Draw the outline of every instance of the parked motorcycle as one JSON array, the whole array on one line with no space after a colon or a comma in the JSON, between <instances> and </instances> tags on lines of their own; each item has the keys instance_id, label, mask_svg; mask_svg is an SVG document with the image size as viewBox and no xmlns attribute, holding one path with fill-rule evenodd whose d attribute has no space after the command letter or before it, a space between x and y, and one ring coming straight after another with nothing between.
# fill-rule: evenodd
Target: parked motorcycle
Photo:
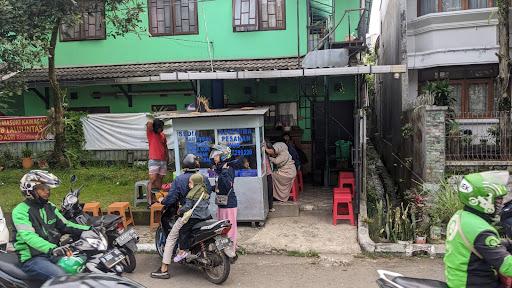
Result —
<instances>
[{"instance_id":1,"label":"parked motorcycle","mask_svg":"<svg viewBox=\"0 0 512 288\"><path fill-rule=\"evenodd\" d=\"M118 248L109 249L105 233L103 228L95 228L88 231L84 231L81 235L79 240L70 244L64 245L68 252L66 256L59 259L56 263L68 273L73 274L83 272L102 273L121 274L124 269L123 260L126 258ZM16 288L35 287L41 287L43 281L33 280L19 268L21 265L15 253L0 252L0 287Z\"/></svg>"},{"instance_id":2,"label":"parked motorcycle","mask_svg":"<svg viewBox=\"0 0 512 288\"><path fill-rule=\"evenodd\" d=\"M116 248L126 256L124 262L125 267L124 272L130 273L134 271L136 267L136 262L135 253L137 250L137 243L139 238L136 232L133 228L125 229L121 216L109 214L95 217L83 212L83 204L79 202L80 193L83 185L76 189L73 188L73 184L76 182L77 178L74 174L71 178L71 183L70 190L63 200L61 207L61 212L66 219L79 224L105 228L109 249Z\"/></svg>"},{"instance_id":3,"label":"parked motorcycle","mask_svg":"<svg viewBox=\"0 0 512 288\"><path fill-rule=\"evenodd\" d=\"M180 262L180 264L188 264L202 269L205 273L207 280L215 284L221 284L228 278L230 271L230 260L225 251L232 246L232 241L226 236L231 228L231 223L227 220L207 220L197 224L192 228L191 239L190 256ZM156 249L162 258L167 236L171 230L178 217L177 214L177 206L172 206L165 209L162 214L160 225L156 231L155 238ZM176 245L173 252L173 256L175 256L178 244Z\"/></svg>"}]
</instances>

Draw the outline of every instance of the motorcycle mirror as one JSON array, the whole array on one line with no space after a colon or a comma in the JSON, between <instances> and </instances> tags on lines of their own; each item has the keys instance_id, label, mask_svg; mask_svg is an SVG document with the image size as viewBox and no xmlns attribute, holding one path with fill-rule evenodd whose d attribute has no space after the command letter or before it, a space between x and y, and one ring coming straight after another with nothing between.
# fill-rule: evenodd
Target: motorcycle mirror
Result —
<instances>
[{"instance_id":1,"label":"motorcycle mirror","mask_svg":"<svg viewBox=\"0 0 512 288\"><path fill-rule=\"evenodd\" d=\"M77 176L76 175L72 175L70 179L71 183L75 183L77 180Z\"/></svg>"}]
</instances>

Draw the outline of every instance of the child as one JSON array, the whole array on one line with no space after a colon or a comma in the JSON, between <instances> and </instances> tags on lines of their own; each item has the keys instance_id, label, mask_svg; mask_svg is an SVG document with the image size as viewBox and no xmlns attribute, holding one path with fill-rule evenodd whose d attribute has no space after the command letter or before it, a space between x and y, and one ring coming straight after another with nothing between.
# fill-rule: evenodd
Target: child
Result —
<instances>
[{"instance_id":1,"label":"child","mask_svg":"<svg viewBox=\"0 0 512 288\"><path fill-rule=\"evenodd\" d=\"M173 250L180 231L190 218L203 220L210 217L208 206L209 191L206 188L203 177L200 173L194 173L189 180L189 188L191 189L187 194L185 203L178 211L178 215L182 215L173 226L166 240L162 262L160 269L150 274L152 278L166 279L170 278L168 270L168 265L170 264ZM182 245L182 241L188 241L188 239L190 232L182 231L183 239L180 239L180 249L177 255L174 259L174 262L178 262L184 259L189 255L186 249L181 249L185 246L188 250L188 245ZM196 207L195 204L200 199L199 204L198 202Z\"/></svg>"}]
</instances>

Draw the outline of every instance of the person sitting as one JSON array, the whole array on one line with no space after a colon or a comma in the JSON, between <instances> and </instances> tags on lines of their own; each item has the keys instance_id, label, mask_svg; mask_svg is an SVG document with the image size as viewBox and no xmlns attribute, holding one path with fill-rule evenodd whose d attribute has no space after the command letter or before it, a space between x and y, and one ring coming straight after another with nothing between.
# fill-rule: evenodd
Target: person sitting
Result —
<instances>
[{"instance_id":1,"label":"person sitting","mask_svg":"<svg viewBox=\"0 0 512 288\"><path fill-rule=\"evenodd\" d=\"M20 182L20 188L25 200L16 206L12 213L12 218L16 235L16 240L14 247L21 263L21 269L33 279L45 281L54 277L65 275L64 270L55 264L59 257L66 255L67 248L58 246L60 240L61 234L70 234L78 238L83 231L90 230L90 226L76 224L65 219L56 206L49 201L50 193L50 189L60 186L60 180L54 175L46 171L38 170L33 170L23 176Z\"/></svg>"},{"instance_id":2,"label":"person sitting","mask_svg":"<svg viewBox=\"0 0 512 288\"><path fill-rule=\"evenodd\" d=\"M188 153L182 161L183 173L177 177L172 184L168 194L165 198L159 200L164 206L168 207L179 203L182 207L186 205L187 200L187 196L191 189L190 184L191 177L197 173L199 164L195 155ZM156 271L151 273L151 278L168 279L170 276L168 272L168 266L170 263L176 240L175 233L179 233L178 238L180 239L180 246L182 250L188 250L189 241L185 241L184 233L190 233L185 231L185 227L191 231L191 227L203 220L198 220L193 217L190 219L186 223L181 220L175 223L179 226L173 227L176 232L170 232L167 238L164 250L164 258L161 267ZM203 177L204 188L210 193L211 189L211 186L207 178ZM197 218L198 214L196 213L195 217ZM195 224L188 225L193 222ZM181 240L185 244L181 244Z\"/></svg>"},{"instance_id":3,"label":"person sitting","mask_svg":"<svg viewBox=\"0 0 512 288\"><path fill-rule=\"evenodd\" d=\"M173 249L179 236L180 229L186 224L192 215L201 218L206 219L210 218L208 206L209 192L204 184L203 175L196 173L190 177L189 184L189 188L191 189L186 196L185 205L178 210L178 215L181 215L174 224L166 240L162 262L160 269L150 274L152 278L167 279L171 277L168 271L168 265L170 265ZM180 248L178 255L175 257L175 263L180 261L188 256L188 251L182 250ZM176 259L178 256L181 259Z\"/></svg>"},{"instance_id":4,"label":"person sitting","mask_svg":"<svg viewBox=\"0 0 512 288\"><path fill-rule=\"evenodd\" d=\"M266 147L265 150L269 156L269 160L277 167L277 171L272 172L273 190L273 197L278 200L282 202L288 201L292 187L294 179L297 173L292 156L288 152L288 148L286 144L282 142L277 142L270 147Z\"/></svg>"}]
</instances>

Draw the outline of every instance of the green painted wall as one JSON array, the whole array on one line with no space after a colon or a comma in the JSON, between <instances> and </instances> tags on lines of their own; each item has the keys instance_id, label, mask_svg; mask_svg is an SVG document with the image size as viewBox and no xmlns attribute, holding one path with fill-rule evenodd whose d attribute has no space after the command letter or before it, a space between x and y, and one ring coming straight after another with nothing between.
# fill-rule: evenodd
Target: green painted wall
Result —
<instances>
[{"instance_id":1,"label":"green painted wall","mask_svg":"<svg viewBox=\"0 0 512 288\"><path fill-rule=\"evenodd\" d=\"M7 109L0 109L0 112L8 116L16 116L23 115L24 111L24 106L23 102L24 98L22 95L18 95L10 97L9 97L6 103L5 104L7 105Z\"/></svg>"},{"instance_id":2,"label":"green painted wall","mask_svg":"<svg viewBox=\"0 0 512 288\"><path fill-rule=\"evenodd\" d=\"M349 33L349 17L348 13L350 13L350 33L352 34L357 33L356 30L360 17L360 12L358 11L349 12L343 17L345 10L350 9L356 9L360 8L360 0L333 0L335 5L335 25L342 20L335 32L335 42L341 42L345 40Z\"/></svg>"},{"instance_id":3,"label":"green painted wall","mask_svg":"<svg viewBox=\"0 0 512 288\"><path fill-rule=\"evenodd\" d=\"M80 66L173 61L206 60L210 59L207 42L207 37L212 43L211 55L214 60L289 57L297 56L299 46L301 56L307 53L307 9L306 0L286 0L286 30L242 32L233 32L232 23L232 0L214 0L212 1L198 2L198 12L199 34L195 35L165 36L151 37L148 32L141 33L139 36L132 34L114 39L108 36L106 40L98 40L63 42L58 42L56 60L58 66ZM147 12L142 15L142 27L147 30L148 24L148 16ZM107 30L112 25L107 24Z\"/></svg>"},{"instance_id":4,"label":"green painted wall","mask_svg":"<svg viewBox=\"0 0 512 288\"><path fill-rule=\"evenodd\" d=\"M224 85L224 92L229 104L245 104L249 103L268 104L283 102L294 102L303 101L299 107L299 118L298 125L304 130L303 141L311 141L311 115L311 109L300 107L313 106L309 103L305 104L308 100L299 96L299 89L298 82L303 80L298 78L288 79L239 80L225 80ZM150 112L152 105L176 105L178 110L182 110L194 100L193 96L181 95L170 95L163 97L159 95L139 95L133 96L133 107L128 107L128 100L123 96L102 96L99 100L92 97L93 92L120 92L111 86L88 86L86 87L69 87L67 93L78 92L78 99L71 99L67 98L69 107L97 107L110 106L110 113L125 113ZM355 99L355 82L353 76L329 78L330 100L335 101L350 101ZM24 94L24 103L25 115L29 116L36 115L46 115L46 110L43 102L31 91ZM152 90L187 89L191 87L189 82L177 82L179 83L133 85L133 91ZM209 96L210 92L210 81L201 81L201 95ZM320 94L316 100L323 101L323 85L318 90ZM271 93L269 88L273 85L277 85L277 93ZM245 87L251 87L251 95L245 94Z\"/></svg>"}]
</instances>

